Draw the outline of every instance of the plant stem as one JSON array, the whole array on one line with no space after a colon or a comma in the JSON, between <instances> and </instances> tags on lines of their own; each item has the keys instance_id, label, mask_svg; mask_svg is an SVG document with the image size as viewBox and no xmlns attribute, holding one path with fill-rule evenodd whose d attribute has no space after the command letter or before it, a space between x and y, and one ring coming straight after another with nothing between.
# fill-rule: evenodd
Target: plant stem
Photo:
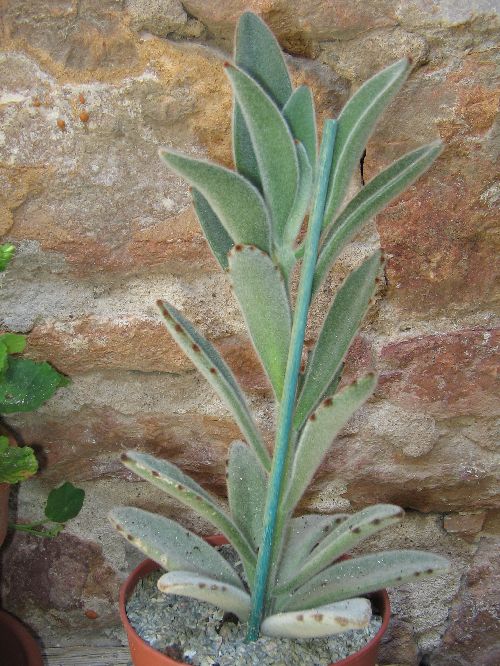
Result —
<instances>
[{"instance_id":1,"label":"plant stem","mask_svg":"<svg viewBox=\"0 0 500 666\"><path fill-rule=\"evenodd\" d=\"M284 525L283 519L277 524L277 515L283 489L283 476L289 443L295 398L315 268L328 188L336 130L336 121L326 120L324 127L319 159L319 170L313 209L308 226L304 255L293 322L281 405L280 405L274 453L269 482L264 519L263 534L256 568L254 592L252 596L252 606L246 642L254 641L258 638L264 609L268 599L268 584L269 574L272 564L272 553L276 551L276 544L279 544Z\"/></svg>"},{"instance_id":2,"label":"plant stem","mask_svg":"<svg viewBox=\"0 0 500 666\"><path fill-rule=\"evenodd\" d=\"M9 523L7 528L28 533L40 537L45 537L49 538L57 536L64 528L64 523L52 523L54 527L47 529L35 529L45 525L47 521L39 521L34 523L24 524L19 524Z\"/></svg>"}]
</instances>

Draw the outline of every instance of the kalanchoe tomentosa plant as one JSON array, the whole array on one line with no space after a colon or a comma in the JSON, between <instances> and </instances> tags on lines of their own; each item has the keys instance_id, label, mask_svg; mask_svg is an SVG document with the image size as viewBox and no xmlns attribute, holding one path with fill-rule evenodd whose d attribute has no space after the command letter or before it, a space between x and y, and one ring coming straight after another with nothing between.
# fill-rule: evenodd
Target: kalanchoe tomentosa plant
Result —
<instances>
[{"instance_id":1,"label":"kalanchoe tomentosa plant","mask_svg":"<svg viewBox=\"0 0 500 666\"><path fill-rule=\"evenodd\" d=\"M211 602L249 622L247 640L255 640L260 632L274 636L315 637L366 626L372 611L366 593L446 571L448 562L440 556L413 550L386 551L345 560L338 559L373 533L402 521L403 509L389 504L374 505L353 515L292 515L335 436L375 389L377 378L372 372L338 391L344 358L368 308L381 266L381 252L376 251L346 278L335 297L303 373L300 369L306 323L311 301L340 252L363 225L426 170L442 149L437 141L406 154L367 183L351 201L344 203L348 185L376 122L401 87L411 68L408 60L397 61L370 79L353 95L336 120L326 120L318 154L313 98L307 85L294 90L279 45L264 23L252 13L243 13L237 28L234 64L224 64L234 93L233 140L235 171L167 149L160 154L170 169L190 182L195 209L210 247L230 280L252 340L275 393L277 417L276 439L272 460L237 380L213 346L170 303L158 302L168 331L233 413L245 440L231 443L227 472L229 512L223 510L212 496L170 462L132 451L123 456L124 465L194 510L226 536L241 558L246 578L244 583L223 557L201 539L169 519L134 508L116 508L111 514L112 523L136 546L167 570L157 584L161 590ZM300 259L300 280L294 304L290 295L290 273ZM297 246L297 237L308 214L306 239Z\"/></svg>"}]
</instances>

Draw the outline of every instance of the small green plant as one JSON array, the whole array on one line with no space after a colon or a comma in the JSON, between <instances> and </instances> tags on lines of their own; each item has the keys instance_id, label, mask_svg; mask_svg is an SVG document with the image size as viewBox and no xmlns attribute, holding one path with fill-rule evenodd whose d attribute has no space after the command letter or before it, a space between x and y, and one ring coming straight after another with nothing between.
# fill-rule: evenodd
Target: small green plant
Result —
<instances>
[{"instance_id":1,"label":"small green plant","mask_svg":"<svg viewBox=\"0 0 500 666\"><path fill-rule=\"evenodd\" d=\"M411 66L407 59L396 62L367 81L347 103L337 120L326 120L318 155L313 94L305 85L294 90L279 45L264 23L252 13L243 13L237 28L234 63L224 65L234 92L233 142L236 172L168 149L160 151L165 164L190 183L196 212L212 252L229 277L251 337L275 394L277 417L275 448L271 459L246 400L232 373L213 346L170 303L158 302L168 331L230 409L246 441L231 443L227 471L229 511L174 465L143 453L129 452L121 456L125 466L195 511L226 536L241 558L246 578L244 583L222 556L196 536L169 519L135 508L116 508L109 517L126 538L167 570L158 583L161 590L211 602L249 622L247 640L255 640L260 632L274 636L315 637L366 626L372 611L366 593L445 572L449 563L441 556L413 550L395 550L345 559L339 559L372 534L402 521L404 511L395 505L377 504L352 515L293 515L336 434L374 391L378 378L372 372L338 390L345 356L371 302L382 261L380 251L376 251L346 278L335 297L303 372L300 368L310 303L340 252L364 224L427 169L442 149L438 141L409 152L374 178L345 205L347 187L378 118L403 85ZM300 280L294 304L290 294L291 273L300 259ZM296 243L306 215L309 219L304 243Z\"/></svg>"},{"instance_id":2,"label":"small green plant","mask_svg":"<svg viewBox=\"0 0 500 666\"><path fill-rule=\"evenodd\" d=\"M25 350L26 336L12 333L2 333L0 337L0 424L2 414L34 411L52 397L58 388L65 386L69 383L68 378L58 372L48 362L39 362L17 356ZM32 533L38 536L56 536L64 527L65 522L79 513L83 503L84 491L74 486L67 482L49 493L44 510L45 518L34 523L26 524L9 524L9 528ZM38 471L38 463L33 449L28 446L10 446L8 437L0 435L0 484L15 484L32 476ZM0 271L4 271L14 255L14 245L3 243L0 247Z\"/></svg>"}]
</instances>

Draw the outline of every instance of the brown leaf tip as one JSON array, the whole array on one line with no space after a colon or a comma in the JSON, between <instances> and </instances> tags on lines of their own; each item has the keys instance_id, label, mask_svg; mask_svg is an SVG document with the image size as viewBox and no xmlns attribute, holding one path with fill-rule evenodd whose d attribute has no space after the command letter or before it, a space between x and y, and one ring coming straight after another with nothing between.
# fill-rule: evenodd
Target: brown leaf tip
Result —
<instances>
[{"instance_id":1,"label":"brown leaf tip","mask_svg":"<svg viewBox=\"0 0 500 666\"><path fill-rule=\"evenodd\" d=\"M160 477L160 473L156 470L152 470L151 475L152 473L152 476L156 478Z\"/></svg>"},{"instance_id":2,"label":"brown leaf tip","mask_svg":"<svg viewBox=\"0 0 500 666\"><path fill-rule=\"evenodd\" d=\"M126 453L122 453L120 457L120 459L122 462L126 462L130 460L130 458L128 454Z\"/></svg>"}]
</instances>

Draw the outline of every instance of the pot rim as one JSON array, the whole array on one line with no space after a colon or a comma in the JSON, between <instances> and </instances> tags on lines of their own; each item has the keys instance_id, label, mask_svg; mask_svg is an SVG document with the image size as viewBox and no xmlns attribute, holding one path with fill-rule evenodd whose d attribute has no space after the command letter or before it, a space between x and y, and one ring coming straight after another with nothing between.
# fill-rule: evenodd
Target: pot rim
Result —
<instances>
[{"instance_id":1,"label":"pot rim","mask_svg":"<svg viewBox=\"0 0 500 666\"><path fill-rule=\"evenodd\" d=\"M29 630L17 617L0 608L0 623L8 628L22 646L28 666L43 666L43 660L41 651L41 647Z\"/></svg>"},{"instance_id":2,"label":"pot rim","mask_svg":"<svg viewBox=\"0 0 500 666\"><path fill-rule=\"evenodd\" d=\"M130 622L126 612L126 603L138 581L156 569L162 568L158 563L150 559L146 559L139 564L127 577L120 587L119 600L119 610L121 619L127 633L132 633L135 639L140 641L142 648L150 654L151 658L161 656L169 659L173 665L188 666L185 662L181 662L162 654L139 636ZM391 614L390 600L387 591L384 589L368 595L373 599L377 599L383 623L377 632L363 648L345 658L328 666L348 666L368 652L373 649L373 645L379 643L387 629ZM228 543L224 536L218 535L208 537L204 539L213 546L224 545Z\"/></svg>"}]
</instances>

